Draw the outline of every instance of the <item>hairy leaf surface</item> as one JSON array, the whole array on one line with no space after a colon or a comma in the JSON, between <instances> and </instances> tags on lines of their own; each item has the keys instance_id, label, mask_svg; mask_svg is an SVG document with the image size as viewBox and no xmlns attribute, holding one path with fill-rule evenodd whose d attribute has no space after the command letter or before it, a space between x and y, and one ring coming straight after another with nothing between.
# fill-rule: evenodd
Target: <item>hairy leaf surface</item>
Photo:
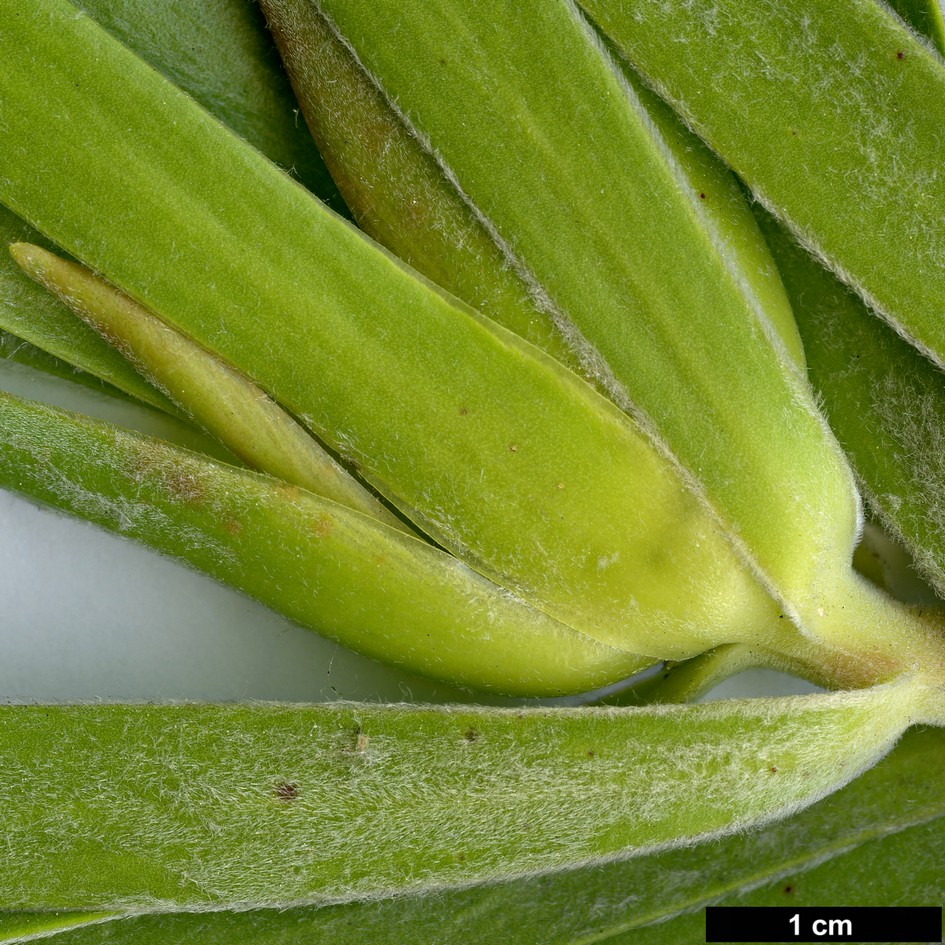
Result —
<instances>
[{"instance_id":1,"label":"hairy leaf surface","mask_svg":"<svg viewBox=\"0 0 945 945\"><path fill-rule=\"evenodd\" d=\"M296 941L317 941L322 945L346 945L355 940L373 945L401 945L406 935L427 945L479 945L489 939L509 945L587 945L591 942L666 945L703 938L703 907L707 904L740 905L850 905L939 904L945 900L940 864L945 854L945 803L938 786L945 773L945 733L928 730L909 733L887 759L840 791L789 820L766 828L699 845L619 862L488 886L340 905L193 914L170 913L125 919L48 937L57 945L148 945L155 941L185 941L192 945L230 945L234 942L280 945ZM103 922L100 914L57 915L0 913L1 942L13 944L47 926Z\"/></svg>"},{"instance_id":2,"label":"hairy leaf surface","mask_svg":"<svg viewBox=\"0 0 945 945\"><path fill-rule=\"evenodd\" d=\"M928 717L930 695L922 684L902 682L856 693L629 709L519 710L352 705L294 706L17 706L0 708L0 817L6 854L0 863L2 906L9 909L167 909L327 902L468 885L477 880L509 878L628 856L738 830L798 810L841 786L884 755L909 723Z\"/></svg>"}]
</instances>

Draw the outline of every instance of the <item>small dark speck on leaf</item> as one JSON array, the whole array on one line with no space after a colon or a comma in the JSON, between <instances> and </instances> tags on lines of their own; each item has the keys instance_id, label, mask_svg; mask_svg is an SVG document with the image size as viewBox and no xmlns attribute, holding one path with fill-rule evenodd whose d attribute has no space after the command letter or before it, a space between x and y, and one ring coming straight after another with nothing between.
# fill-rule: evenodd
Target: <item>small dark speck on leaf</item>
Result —
<instances>
[{"instance_id":1,"label":"small dark speck on leaf","mask_svg":"<svg viewBox=\"0 0 945 945\"><path fill-rule=\"evenodd\" d=\"M468 415L468 408L465 406L461 406L459 412L461 416L464 416Z\"/></svg>"},{"instance_id":2,"label":"small dark speck on leaf","mask_svg":"<svg viewBox=\"0 0 945 945\"><path fill-rule=\"evenodd\" d=\"M285 801L291 801L298 798L299 790L296 784L286 781L277 783L274 787L273 792L278 799Z\"/></svg>"},{"instance_id":3,"label":"small dark speck on leaf","mask_svg":"<svg viewBox=\"0 0 945 945\"><path fill-rule=\"evenodd\" d=\"M775 766L771 766L769 770L771 774L775 774L778 773L778 768Z\"/></svg>"},{"instance_id":4,"label":"small dark speck on leaf","mask_svg":"<svg viewBox=\"0 0 945 945\"><path fill-rule=\"evenodd\" d=\"M362 727L360 723L356 725L354 733L355 737L354 747L354 751L358 753L363 753L367 748L370 737L363 733Z\"/></svg>"},{"instance_id":5,"label":"small dark speck on leaf","mask_svg":"<svg viewBox=\"0 0 945 945\"><path fill-rule=\"evenodd\" d=\"M588 758L594 758L596 754L594 750L588 750L586 754Z\"/></svg>"},{"instance_id":6,"label":"small dark speck on leaf","mask_svg":"<svg viewBox=\"0 0 945 945\"><path fill-rule=\"evenodd\" d=\"M464 738L469 742L476 741L479 737L479 732L472 728L468 728L464 733Z\"/></svg>"},{"instance_id":7,"label":"small dark speck on leaf","mask_svg":"<svg viewBox=\"0 0 945 945\"><path fill-rule=\"evenodd\" d=\"M510 452L514 453L518 451L518 445L513 443L514 444L510 444L509 449Z\"/></svg>"},{"instance_id":8,"label":"small dark speck on leaf","mask_svg":"<svg viewBox=\"0 0 945 945\"><path fill-rule=\"evenodd\" d=\"M898 60L903 60L904 58L904 52L902 51L897 51L896 56Z\"/></svg>"},{"instance_id":9,"label":"small dark speck on leaf","mask_svg":"<svg viewBox=\"0 0 945 945\"><path fill-rule=\"evenodd\" d=\"M704 192L700 192L699 197L704 200L705 198L706 200L706 195Z\"/></svg>"},{"instance_id":10,"label":"small dark speck on leaf","mask_svg":"<svg viewBox=\"0 0 945 945\"><path fill-rule=\"evenodd\" d=\"M791 885L786 885L783 890L786 895L789 895L793 893L794 889L795 888Z\"/></svg>"}]
</instances>

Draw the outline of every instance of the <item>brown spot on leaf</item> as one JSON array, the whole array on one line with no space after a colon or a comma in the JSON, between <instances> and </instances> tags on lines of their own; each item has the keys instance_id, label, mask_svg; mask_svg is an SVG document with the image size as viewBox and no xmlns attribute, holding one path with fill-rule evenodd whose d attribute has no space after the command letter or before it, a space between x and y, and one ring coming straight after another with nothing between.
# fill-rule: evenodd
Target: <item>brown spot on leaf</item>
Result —
<instances>
[{"instance_id":1,"label":"brown spot on leaf","mask_svg":"<svg viewBox=\"0 0 945 945\"><path fill-rule=\"evenodd\" d=\"M274 795L279 799L285 801L292 801L296 799L300 793L297 785L288 781L281 781L274 786L273 791Z\"/></svg>"},{"instance_id":2,"label":"brown spot on leaf","mask_svg":"<svg viewBox=\"0 0 945 945\"><path fill-rule=\"evenodd\" d=\"M706 195L704 192L700 192L699 197L699 198L703 200L706 199Z\"/></svg>"},{"instance_id":3,"label":"brown spot on leaf","mask_svg":"<svg viewBox=\"0 0 945 945\"><path fill-rule=\"evenodd\" d=\"M901 51L897 51L896 56L898 60L903 60L904 58L904 52L900 50Z\"/></svg>"},{"instance_id":4,"label":"brown spot on leaf","mask_svg":"<svg viewBox=\"0 0 945 945\"><path fill-rule=\"evenodd\" d=\"M242 531L243 526L241 522L235 519L228 519L224 524L224 530L229 534L233 536L239 535Z\"/></svg>"},{"instance_id":5,"label":"brown spot on leaf","mask_svg":"<svg viewBox=\"0 0 945 945\"><path fill-rule=\"evenodd\" d=\"M468 415L468 408L465 406L461 406L459 412L460 416L464 416Z\"/></svg>"},{"instance_id":6,"label":"brown spot on leaf","mask_svg":"<svg viewBox=\"0 0 945 945\"><path fill-rule=\"evenodd\" d=\"M473 728L469 727L464 733L464 737L466 741L471 742L476 741L479 737L479 732Z\"/></svg>"},{"instance_id":7,"label":"brown spot on leaf","mask_svg":"<svg viewBox=\"0 0 945 945\"><path fill-rule=\"evenodd\" d=\"M347 752L360 754L366 751L369 741L369 736L363 733L361 725L357 724L354 730L354 738L353 745L343 750Z\"/></svg>"},{"instance_id":8,"label":"brown spot on leaf","mask_svg":"<svg viewBox=\"0 0 945 945\"><path fill-rule=\"evenodd\" d=\"M138 453L129 465L129 474L134 481L140 483L148 483L159 488L167 494L168 498L196 506L202 505L207 497L204 483L196 468L172 458L153 448L149 448Z\"/></svg>"},{"instance_id":9,"label":"brown spot on leaf","mask_svg":"<svg viewBox=\"0 0 945 945\"><path fill-rule=\"evenodd\" d=\"M770 766L769 770L771 774L777 774L779 769L775 766Z\"/></svg>"},{"instance_id":10,"label":"brown spot on leaf","mask_svg":"<svg viewBox=\"0 0 945 945\"><path fill-rule=\"evenodd\" d=\"M786 885L783 890L786 895L791 895L794 891L794 887L791 885Z\"/></svg>"},{"instance_id":11,"label":"brown spot on leaf","mask_svg":"<svg viewBox=\"0 0 945 945\"><path fill-rule=\"evenodd\" d=\"M593 758L597 755L596 754L594 750L587 750L586 754L588 758Z\"/></svg>"},{"instance_id":12,"label":"brown spot on leaf","mask_svg":"<svg viewBox=\"0 0 945 945\"><path fill-rule=\"evenodd\" d=\"M311 522L311 530L316 537L323 538L329 536L332 532L334 528L334 523L332 518L326 515L320 515Z\"/></svg>"},{"instance_id":13,"label":"brown spot on leaf","mask_svg":"<svg viewBox=\"0 0 945 945\"><path fill-rule=\"evenodd\" d=\"M509 447L509 451L515 454L518 450L518 445L514 443L512 443Z\"/></svg>"},{"instance_id":14,"label":"brown spot on leaf","mask_svg":"<svg viewBox=\"0 0 945 945\"><path fill-rule=\"evenodd\" d=\"M203 503L204 497L204 486L194 474L183 469L166 468L162 477L163 484L169 492L188 504L199 505Z\"/></svg>"}]
</instances>

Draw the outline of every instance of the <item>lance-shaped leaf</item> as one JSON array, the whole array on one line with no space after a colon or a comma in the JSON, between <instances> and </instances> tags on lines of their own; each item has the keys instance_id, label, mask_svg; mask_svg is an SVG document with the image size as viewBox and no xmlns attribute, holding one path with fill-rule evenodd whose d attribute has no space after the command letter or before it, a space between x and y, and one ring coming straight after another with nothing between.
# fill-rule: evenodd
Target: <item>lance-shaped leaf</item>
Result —
<instances>
[{"instance_id":1,"label":"lance-shaped leaf","mask_svg":"<svg viewBox=\"0 0 945 945\"><path fill-rule=\"evenodd\" d=\"M0 79L0 114L8 150L0 197L145 307L238 369L306 424L435 539L490 578L607 645L653 658L690 655L713 644L778 632L777 611L757 581L743 568L710 514L692 495L674 467L626 416L557 363L426 282L339 218L63 0L45 0L11 17L0 41L12 65ZM62 106L50 113L50 95Z\"/></svg>"},{"instance_id":2,"label":"lance-shaped leaf","mask_svg":"<svg viewBox=\"0 0 945 945\"><path fill-rule=\"evenodd\" d=\"M679 464L695 492L721 520L735 544L788 614L806 631L839 647L871 651L879 662L894 654L884 627L895 623L920 651L940 648L935 632L927 635L854 578L849 563L860 524L859 502L850 471L769 311L776 293L755 271L766 253L748 251L758 240L732 238L753 223L746 207L706 213L708 201L729 201L715 168L698 158L682 159L686 144L664 115L656 121L575 7L567 3L407 4L386 0L367 7L352 0L320 0L316 5L414 135L422 140L541 297L554 307L571 340L586 339L580 354L606 376L609 392ZM292 17L274 11L300 9L298 0L269 0L267 7L288 44Z\"/></svg>"},{"instance_id":3,"label":"lance-shaped leaf","mask_svg":"<svg viewBox=\"0 0 945 945\"><path fill-rule=\"evenodd\" d=\"M926 687L914 680L851 693L639 709L489 710L356 705L292 706L17 706L0 708L0 808L5 855L0 864L2 907L9 909L174 909L326 902L468 885L477 880L511 878L630 855L735 831L799 809L842 785L885 753L904 728L936 711Z\"/></svg>"},{"instance_id":4,"label":"lance-shaped leaf","mask_svg":"<svg viewBox=\"0 0 945 945\"><path fill-rule=\"evenodd\" d=\"M757 197L793 230L797 236L901 332L945 364L945 228L942 224L945 189L940 160L945 146L945 63L883 4L868 0L789 0L773 7L730 0L681 4L642 2L629 5L611 0L582 0L582 5L642 73L750 186Z\"/></svg>"},{"instance_id":5,"label":"lance-shaped leaf","mask_svg":"<svg viewBox=\"0 0 945 945\"><path fill-rule=\"evenodd\" d=\"M285 483L233 468L152 439L0 394L0 486L21 492L172 555L241 590L300 623L371 656L430 675L477 686L527 694L580 692L632 673L644 662L638 655L601 644L561 624L475 574L451 556L402 531Z\"/></svg>"},{"instance_id":6,"label":"lance-shaped leaf","mask_svg":"<svg viewBox=\"0 0 945 945\"><path fill-rule=\"evenodd\" d=\"M272 160L289 169L298 179L335 209L343 212L344 205L310 137L297 121L296 104L258 10L244 0L191 5L154 3L147 0L117 3L112 0L85 0L80 7ZM90 380L60 363L36 354L34 345L157 408L175 413L170 403L139 377L97 335L29 283L5 255L0 252L0 328L28 343L19 343L5 335L0 354L70 379ZM33 228L0 206L0 243L39 242L53 250Z\"/></svg>"},{"instance_id":7,"label":"lance-shaped leaf","mask_svg":"<svg viewBox=\"0 0 945 945\"><path fill-rule=\"evenodd\" d=\"M86 269L32 244L12 244L10 253L25 272L42 285L126 356L152 384L164 392L188 415L253 468L361 512L395 528L404 529L405 525L342 467L296 421L251 382Z\"/></svg>"},{"instance_id":8,"label":"lance-shaped leaf","mask_svg":"<svg viewBox=\"0 0 945 945\"><path fill-rule=\"evenodd\" d=\"M687 848L624 861L488 886L329 906L310 906L287 909L134 915L90 913L0 913L0 942L11 945L34 935L55 945L148 945L156 941L186 941L190 945L229 945L233 942L276 945L297 941L316 941L321 945L401 945L407 928L413 940L468 945L497 940L507 945L578 945L589 942L674 945L703 937L702 905L848 905L937 904L941 898L941 862L945 852L945 801L938 786L945 771L945 734L936 730L909 732L887 758L845 788L794 817L770 827Z\"/></svg>"}]
</instances>

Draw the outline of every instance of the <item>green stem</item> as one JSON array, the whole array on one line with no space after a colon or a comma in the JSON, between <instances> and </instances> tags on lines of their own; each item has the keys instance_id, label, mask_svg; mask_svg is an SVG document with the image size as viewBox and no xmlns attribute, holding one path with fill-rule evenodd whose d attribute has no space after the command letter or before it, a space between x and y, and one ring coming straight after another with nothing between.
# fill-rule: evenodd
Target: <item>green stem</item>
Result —
<instances>
[{"instance_id":1,"label":"green stem","mask_svg":"<svg viewBox=\"0 0 945 945\"><path fill-rule=\"evenodd\" d=\"M658 673L601 700L599 704L620 705L671 704L695 701L725 680L747 670L757 668L777 669L806 677L811 669L808 665L789 660L756 646L734 644L716 648L690 660L667 664Z\"/></svg>"},{"instance_id":2,"label":"green stem","mask_svg":"<svg viewBox=\"0 0 945 945\"><path fill-rule=\"evenodd\" d=\"M823 666L826 677L844 671L841 667L845 662L851 671L868 675L874 680L888 679L905 672L917 673L939 684L945 684L945 614L940 610L907 605L893 599L851 570L844 584L832 585L823 605L816 613L814 628L817 638L836 648L835 662L828 659Z\"/></svg>"}]
</instances>

